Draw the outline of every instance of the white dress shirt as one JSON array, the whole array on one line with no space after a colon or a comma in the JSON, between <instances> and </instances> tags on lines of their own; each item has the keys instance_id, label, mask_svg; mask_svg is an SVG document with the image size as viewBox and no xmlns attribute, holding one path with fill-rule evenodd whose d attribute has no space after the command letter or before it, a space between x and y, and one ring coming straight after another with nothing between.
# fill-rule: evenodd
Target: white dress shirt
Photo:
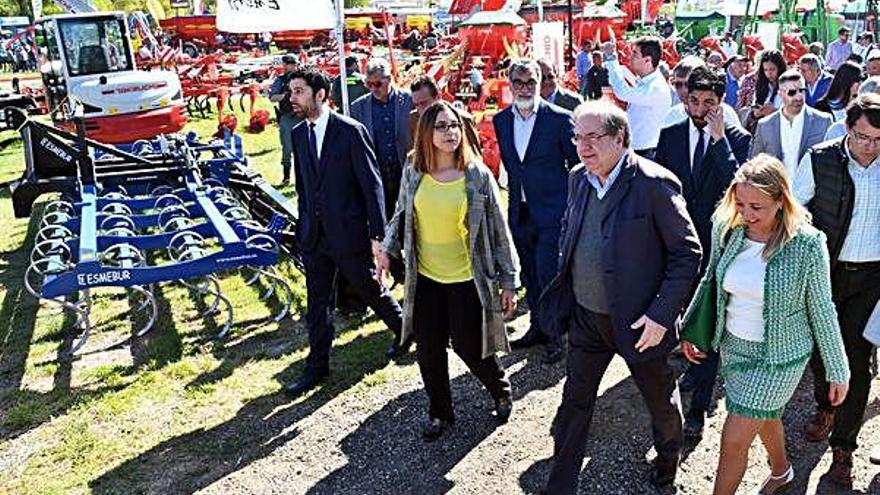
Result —
<instances>
[{"instance_id":1,"label":"white dress shirt","mask_svg":"<svg viewBox=\"0 0 880 495\"><path fill-rule=\"evenodd\" d=\"M798 164L798 157L802 135L803 135L805 116L805 110L802 108L801 112L795 116L793 120L789 120L781 110L779 117L780 125L780 139L783 155L782 160L789 177L794 177Z\"/></svg>"},{"instance_id":2,"label":"white dress shirt","mask_svg":"<svg viewBox=\"0 0 880 495\"><path fill-rule=\"evenodd\" d=\"M332 111L325 105L322 110L321 114L316 121L307 120L307 125L314 123L314 130L316 137L317 156L320 160L326 130L329 122L329 113Z\"/></svg>"},{"instance_id":3,"label":"white dress shirt","mask_svg":"<svg viewBox=\"0 0 880 495\"><path fill-rule=\"evenodd\" d=\"M535 105L528 117L523 117L518 108L514 106L512 109L514 120L513 125L514 129L513 137L516 150L521 161L524 160L525 156L536 121L538 106L537 99Z\"/></svg>"},{"instance_id":4,"label":"white dress shirt","mask_svg":"<svg viewBox=\"0 0 880 495\"><path fill-rule=\"evenodd\" d=\"M513 122L514 131L513 136L515 148L520 159L520 161L524 161L534 127L536 122L539 100L536 98L534 107L528 117L523 117L516 105L511 109L514 117ZM526 202L526 194L523 183L521 191L521 202Z\"/></svg>"},{"instance_id":5,"label":"white dress shirt","mask_svg":"<svg viewBox=\"0 0 880 495\"><path fill-rule=\"evenodd\" d=\"M700 129L694 125L693 120L689 120L689 150L690 152L689 157L691 170L693 170L693 159L699 137ZM704 147L703 151L705 159L705 153L712 138L709 134L708 130L704 127L702 130L703 133Z\"/></svg>"},{"instance_id":6,"label":"white dress shirt","mask_svg":"<svg viewBox=\"0 0 880 495\"><path fill-rule=\"evenodd\" d=\"M667 113L662 124L662 128L666 128L680 123L689 118L684 102L679 104L673 105ZM738 116L735 110L725 103L721 103L725 125L735 125L741 127L741 124Z\"/></svg>"},{"instance_id":7,"label":"white dress shirt","mask_svg":"<svg viewBox=\"0 0 880 495\"><path fill-rule=\"evenodd\" d=\"M838 257L838 261L855 262L867 262L880 261L880 201L880 156L867 167L863 167L854 160L848 149L848 144L844 143L844 148L849 159L848 172L854 186L853 211L848 230ZM799 163L793 182L793 192L797 201L804 205L813 199L815 192L815 182L811 154L807 153Z\"/></svg>"},{"instance_id":8,"label":"white dress shirt","mask_svg":"<svg viewBox=\"0 0 880 495\"><path fill-rule=\"evenodd\" d=\"M669 85L658 70L636 80L635 85L631 86L625 82L625 73L615 57L607 61L605 66L608 70L609 82L616 97L628 103L627 115L632 135L632 149L639 150L656 148L662 124L672 104L671 91Z\"/></svg>"}]
</instances>

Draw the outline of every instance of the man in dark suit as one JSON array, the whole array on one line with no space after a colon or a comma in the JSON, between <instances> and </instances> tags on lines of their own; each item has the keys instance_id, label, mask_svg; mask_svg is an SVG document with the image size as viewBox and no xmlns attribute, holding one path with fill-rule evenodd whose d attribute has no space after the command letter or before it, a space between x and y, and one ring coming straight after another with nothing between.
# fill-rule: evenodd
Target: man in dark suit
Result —
<instances>
[{"instance_id":1,"label":"man in dark suit","mask_svg":"<svg viewBox=\"0 0 880 495\"><path fill-rule=\"evenodd\" d=\"M586 79L585 94L586 98L590 100L596 100L602 98L603 94L603 88L609 87L608 70L602 66L602 56L600 51L594 51L592 54L593 64L587 73Z\"/></svg>"},{"instance_id":2,"label":"man in dark suit","mask_svg":"<svg viewBox=\"0 0 880 495\"><path fill-rule=\"evenodd\" d=\"M521 338L510 343L513 348L523 348L543 343L548 344L545 359L548 363L558 361L562 356L559 334L546 333L540 328L537 301L543 289L556 273L560 222L565 209L568 170L578 162L577 153L571 140L572 126L570 113L541 99L537 93L542 80L539 66L534 61L519 61L512 64L508 71L514 98L514 104L495 115L493 121L502 161L508 175L509 199L509 223L522 268L522 277L527 291L526 297L531 313L531 322L528 332Z\"/></svg>"},{"instance_id":3,"label":"man in dark suit","mask_svg":"<svg viewBox=\"0 0 880 495\"><path fill-rule=\"evenodd\" d=\"M579 106L575 113L575 139L582 164L569 173L569 193L560 242L559 272L541 298L542 326L569 326L568 370L561 403L554 422L554 461L547 486L549 494L575 494L585 453L586 443L600 381L615 353L623 357L650 411L656 457L652 481L658 487L673 484L683 440L680 400L674 373L666 359L677 342L680 315L696 278L701 258L700 245L682 195L680 182L672 173L631 150L629 126L625 112L610 102L592 101Z\"/></svg>"},{"instance_id":4,"label":"man in dark suit","mask_svg":"<svg viewBox=\"0 0 880 495\"><path fill-rule=\"evenodd\" d=\"M297 236L303 254L307 294L306 324L308 328L310 349L305 371L299 379L285 388L290 395L298 395L317 386L329 374L329 357L334 331L330 318L336 275L340 274L395 334L394 348L398 346L402 321L400 306L373 276L374 268L371 255L379 249L385 222L383 189L375 157L365 128L356 121L331 111L326 104L331 85L328 76L313 66L294 71L290 78L291 100L294 112L306 119L293 130L297 200L299 216Z\"/></svg>"},{"instance_id":5,"label":"man in dark suit","mask_svg":"<svg viewBox=\"0 0 880 495\"><path fill-rule=\"evenodd\" d=\"M726 88L726 75L703 66L694 68L688 77L685 105L689 119L661 131L655 158L658 163L674 173L682 184L688 212L693 221L704 253L708 253L711 246L711 217L718 202L730 184L738 167L747 160L751 136L741 126L725 123L721 106ZM718 353L712 352L700 364L691 366L687 374L693 386L693 394L684 427L685 436L698 439L702 434L706 413L711 403L718 366ZM708 262L708 257L704 257L701 266L701 272Z\"/></svg>"},{"instance_id":6,"label":"man in dark suit","mask_svg":"<svg viewBox=\"0 0 880 495\"><path fill-rule=\"evenodd\" d=\"M569 111L573 111L583 100L580 94L570 91L560 86L557 80L557 72L555 67L548 61L544 59L540 59L536 61L541 71L541 97L545 100Z\"/></svg>"}]
</instances>

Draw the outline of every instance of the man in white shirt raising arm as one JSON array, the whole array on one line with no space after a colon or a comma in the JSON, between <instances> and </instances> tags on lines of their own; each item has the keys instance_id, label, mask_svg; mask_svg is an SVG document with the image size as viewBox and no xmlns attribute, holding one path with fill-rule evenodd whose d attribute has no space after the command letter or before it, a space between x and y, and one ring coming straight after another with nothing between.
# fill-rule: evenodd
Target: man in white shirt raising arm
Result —
<instances>
[{"instance_id":1,"label":"man in white shirt raising arm","mask_svg":"<svg viewBox=\"0 0 880 495\"><path fill-rule=\"evenodd\" d=\"M653 159L663 122L672 104L671 90L667 82L657 69L660 61L662 50L660 38L647 36L638 38L631 44L630 69L637 77L634 86L627 83L625 77L625 68L620 65L613 43L606 43L602 48L605 62L604 66L608 69L609 83L616 97L628 103L627 116L632 128L632 147L637 154L649 159Z\"/></svg>"}]
</instances>

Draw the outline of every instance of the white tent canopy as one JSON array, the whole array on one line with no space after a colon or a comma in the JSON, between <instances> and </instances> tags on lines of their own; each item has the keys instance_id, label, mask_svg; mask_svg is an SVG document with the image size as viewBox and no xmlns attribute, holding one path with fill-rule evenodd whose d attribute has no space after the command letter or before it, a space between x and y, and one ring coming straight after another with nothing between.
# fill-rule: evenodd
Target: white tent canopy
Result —
<instances>
[{"instance_id":1,"label":"white tent canopy","mask_svg":"<svg viewBox=\"0 0 880 495\"><path fill-rule=\"evenodd\" d=\"M526 24L525 20L514 12L502 10L503 11L483 11L477 12L472 15L465 21L459 24L463 26L474 25L495 25L499 24L522 25Z\"/></svg>"}]
</instances>

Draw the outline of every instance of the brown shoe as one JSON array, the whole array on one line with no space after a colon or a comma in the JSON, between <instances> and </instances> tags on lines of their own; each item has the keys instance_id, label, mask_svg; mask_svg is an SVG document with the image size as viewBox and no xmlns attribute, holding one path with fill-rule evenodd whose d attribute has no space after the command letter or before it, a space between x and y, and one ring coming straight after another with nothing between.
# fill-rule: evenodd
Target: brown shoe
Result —
<instances>
[{"instance_id":1,"label":"brown shoe","mask_svg":"<svg viewBox=\"0 0 880 495\"><path fill-rule=\"evenodd\" d=\"M833 482L844 487L850 487L852 484L852 477L851 472L853 464L852 453L838 448L832 450L833 456L832 464L827 474Z\"/></svg>"},{"instance_id":2,"label":"brown shoe","mask_svg":"<svg viewBox=\"0 0 880 495\"><path fill-rule=\"evenodd\" d=\"M810 442L822 442L827 440L834 423L834 412L830 411L816 410L810 421L805 428L805 437Z\"/></svg>"}]
</instances>

